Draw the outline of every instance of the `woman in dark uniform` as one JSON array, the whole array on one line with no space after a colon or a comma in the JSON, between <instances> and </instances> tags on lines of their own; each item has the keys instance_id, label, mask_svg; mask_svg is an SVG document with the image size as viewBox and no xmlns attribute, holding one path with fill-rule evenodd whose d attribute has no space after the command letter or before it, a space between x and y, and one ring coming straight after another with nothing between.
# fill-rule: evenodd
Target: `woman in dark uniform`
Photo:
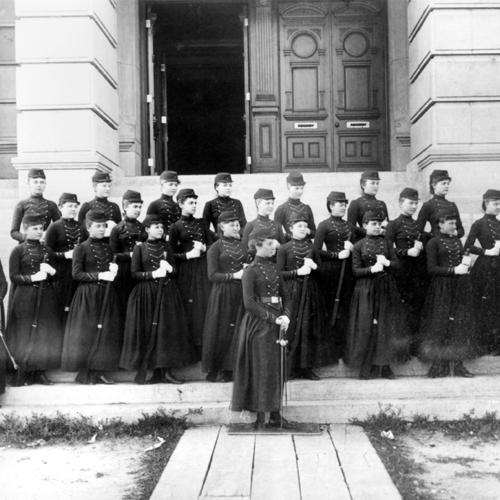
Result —
<instances>
[{"instance_id":1,"label":"woman in dark uniform","mask_svg":"<svg viewBox=\"0 0 500 500\"><path fill-rule=\"evenodd\" d=\"M418 192L411 188L405 188L400 192L399 201L401 215L388 223L385 236L389 243L394 248L400 264L394 274L401 297L407 307L408 315L408 322L412 338L412 354L416 354L418 349L418 336L420 315L425 298L427 282L426 262L423 249L424 243L422 234L418 228L417 222L411 217L416 213L418 202Z\"/></svg>"},{"instance_id":2,"label":"woman in dark uniform","mask_svg":"<svg viewBox=\"0 0 500 500\"><path fill-rule=\"evenodd\" d=\"M38 214L28 214L23 217L22 225L26 236L26 240L15 248L10 255L9 266L10 280L15 286L8 317L7 342L14 357L22 369L16 381L16 385L36 383L47 385L53 384L45 375L46 370L58 369L60 365L62 341L62 314L58 307L58 299L53 284L55 273L55 259L52 250L40 242L43 232L43 220Z\"/></svg>"},{"instance_id":3,"label":"woman in dark uniform","mask_svg":"<svg viewBox=\"0 0 500 500\"><path fill-rule=\"evenodd\" d=\"M277 268L273 261L276 250L276 241L267 229L255 230L250 244L256 255L254 261L244 271L242 281L245 312L243 316L239 331L231 409L235 411L249 410L257 413L255 428L262 429L265 425L265 412L271 412L269 425L277 427L281 424L280 405L281 401L280 358L280 346L277 342L280 336L280 329L286 330L289 324L290 300L285 294Z\"/></svg>"},{"instance_id":4,"label":"woman in dark uniform","mask_svg":"<svg viewBox=\"0 0 500 500\"><path fill-rule=\"evenodd\" d=\"M164 382L178 384L182 382L172 374L172 369L180 368L195 362L195 355L189 340L189 333L182 300L176 283L173 279L174 267L174 257L169 245L163 238L163 224L159 215L148 215L143 222L148 238L146 242L134 248L131 266L132 277L137 283L130 295L128 302L120 367L130 370L137 370L136 383L145 383L146 368L154 370L150 383Z\"/></svg>"},{"instance_id":5,"label":"woman in dark uniform","mask_svg":"<svg viewBox=\"0 0 500 500\"><path fill-rule=\"evenodd\" d=\"M354 368L360 368L360 379L375 378L379 376L391 379L396 378L389 364L401 361L406 361L409 356L409 337L405 310L391 270L399 265L394 250L381 234L383 217L378 213L368 212L364 214L363 225L367 235L353 246L353 272L356 282L351 302L347 346L347 364Z\"/></svg>"},{"instance_id":6,"label":"woman in dark uniform","mask_svg":"<svg viewBox=\"0 0 500 500\"><path fill-rule=\"evenodd\" d=\"M446 170L434 170L430 175L429 185L432 197L423 204L417 218L418 229L423 235L426 228L426 224L429 223L431 231L427 233L427 240L440 234L438 218L438 214L444 211L455 214L457 237L462 238L465 233L460 217L459 210L455 203L446 199L450 186L451 178Z\"/></svg>"},{"instance_id":7,"label":"woman in dark uniform","mask_svg":"<svg viewBox=\"0 0 500 500\"><path fill-rule=\"evenodd\" d=\"M62 360L62 369L68 371L79 371L76 381L86 384L102 383L107 384L114 383L105 373L117 369L122 345L123 333L122 329L123 321L120 310L118 297L113 282L117 276L118 265L113 262L113 253L104 236L107 225L107 214L101 211L91 210L86 213L86 222L89 238L75 248L73 255L73 279L79 283L71 304L66 324Z\"/></svg>"},{"instance_id":8,"label":"woman in dark uniform","mask_svg":"<svg viewBox=\"0 0 500 500\"><path fill-rule=\"evenodd\" d=\"M287 290L287 295L293 298L291 313L291 322L287 337L290 341L289 370L293 376L314 380L319 380L318 375L313 371L314 367L322 366L328 364L330 360L329 347L326 343L325 335L326 331L325 322L324 302L320 295L316 280L316 271L320 263L320 259L311 242L307 237L309 233L307 219L299 216L294 220L290 220L289 231L292 239L280 247L277 253L277 266L281 277Z\"/></svg>"},{"instance_id":9,"label":"woman in dark uniform","mask_svg":"<svg viewBox=\"0 0 500 500\"><path fill-rule=\"evenodd\" d=\"M111 232L109 243L113 252L115 260L119 265L119 269L115 285L120 301L120 305L122 312L122 316L125 317L127 310L127 302L130 294L134 286L135 282L131 274L131 259L134 248L146 240L147 236L142 224L138 219L141 212L143 201L139 192L131 190L128 190L123 194L122 201L124 212L124 219L114 226Z\"/></svg>"},{"instance_id":10,"label":"woman in dark uniform","mask_svg":"<svg viewBox=\"0 0 500 500\"><path fill-rule=\"evenodd\" d=\"M233 180L229 173L219 173L215 176L214 183L214 188L217 194L215 199L206 202L203 212L203 217L208 228L212 226L215 233L217 233L218 225L218 218L222 212L230 212L237 217L240 225L240 231L243 231L247 221L245 216L243 207L240 200L231 197Z\"/></svg>"},{"instance_id":11,"label":"woman in dark uniform","mask_svg":"<svg viewBox=\"0 0 500 500\"><path fill-rule=\"evenodd\" d=\"M457 221L455 212L441 211L437 216L439 235L431 239L426 247L427 269L431 279L424 307L422 312L421 331L422 342L419 350L421 359L433 362L428 373L429 378L442 377L450 375L450 363L456 376L471 377L472 375L463 364L463 360L474 358L478 353L471 281L469 271L470 257L464 255L464 250L460 239L456 235Z\"/></svg>"},{"instance_id":12,"label":"woman in dark uniform","mask_svg":"<svg viewBox=\"0 0 500 500\"><path fill-rule=\"evenodd\" d=\"M219 372L222 372L222 382L231 382L234 363L235 334L242 306L242 294L241 281L243 273L243 268L247 261L247 249L244 248L240 238L240 224L238 215L231 211L220 213L218 226L221 235L220 239L211 246L207 253L207 268L209 280L212 284L207 310L203 337L202 366L203 371L207 373L207 381L215 382Z\"/></svg>"},{"instance_id":13,"label":"woman in dark uniform","mask_svg":"<svg viewBox=\"0 0 500 500\"><path fill-rule=\"evenodd\" d=\"M261 188L255 192L254 197L255 203L257 210L257 218L247 223L244 230L242 238L242 242L245 248L248 248L248 241L253 238L253 233L258 230L264 229L270 233L272 238L276 240L280 243L284 242L284 231L281 225L270 218L270 216L274 209L274 199L273 190Z\"/></svg>"},{"instance_id":14,"label":"woman in dark uniform","mask_svg":"<svg viewBox=\"0 0 500 500\"><path fill-rule=\"evenodd\" d=\"M161 193L161 197L151 202L147 210L147 215L159 215L163 224L165 237L167 238L171 227L181 216L181 210L178 204L174 201L173 197L177 192L180 181L177 172L173 171L165 171L160 175Z\"/></svg>"},{"instance_id":15,"label":"woman in dark uniform","mask_svg":"<svg viewBox=\"0 0 500 500\"><path fill-rule=\"evenodd\" d=\"M25 235L20 231L22 220L25 214L36 213L42 218L43 230L45 231L51 222L58 220L61 216L56 204L53 201L45 199L43 196L46 186L46 177L43 169L31 169L28 173L28 185L30 193L30 197L19 202L15 207L12 222L11 231L10 233L12 238L20 242L24 241Z\"/></svg>"},{"instance_id":16,"label":"woman in dark uniform","mask_svg":"<svg viewBox=\"0 0 500 500\"><path fill-rule=\"evenodd\" d=\"M483 196L482 210L486 213L483 217L475 221L472 225L465 244L465 251L479 255L471 271L471 278L474 295L474 309L477 313L478 331L481 336L481 346L486 354L500 354L500 348L500 221L496 218L500 212L500 190L488 189ZM481 246L475 245L477 240Z\"/></svg>"},{"instance_id":17,"label":"woman in dark uniform","mask_svg":"<svg viewBox=\"0 0 500 500\"><path fill-rule=\"evenodd\" d=\"M56 261L55 263L58 279L54 284L58 297L60 310L65 322L69 307L77 285L72 276L72 260L74 248L83 240L83 231L80 225L76 219L79 203L76 194L70 193L63 193L59 200L59 206L62 216L59 220L51 224L48 229L46 235L46 244L54 253Z\"/></svg>"},{"instance_id":18,"label":"woman in dark uniform","mask_svg":"<svg viewBox=\"0 0 500 500\"><path fill-rule=\"evenodd\" d=\"M207 265L206 254L207 248L211 245L213 238L203 219L194 218L197 206L197 196L193 189L181 189L177 197L182 213L180 220L173 224L170 230L169 241L174 253L176 264L178 269L177 278L178 285L183 301L192 341L198 351L198 359L201 359L201 354L203 330L210 287L207 274Z\"/></svg>"},{"instance_id":19,"label":"woman in dark uniform","mask_svg":"<svg viewBox=\"0 0 500 500\"><path fill-rule=\"evenodd\" d=\"M90 210L97 210L105 213L107 225L104 237L108 242L112 228L121 221L121 212L119 207L116 203L109 200L108 198L111 191L111 178L108 173L96 171L92 177L92 184L95 195L94 199L88 202L84 202L81 207L78 216L78 220L84 231L86 227L86 213Z\"/></svg>"},{"instance_id":20,"label":"woman in dark uniform","mask_svg":"<svg viewBox=\"0 0 500 500\"><path fill-rule=\"evenodd\" d=\"M4 335L4 342L0 341L0 394L4 393L5 389L6 381L6 368L8 356L4 346L5 338L5 313L4 308L3 301L7 293L8 285L3 269L1 262L0 263L0 322L1 334Z\"/></svg>"},{"instance_id":21,"label":"woman in dark uniform","mask_svg":"<svg viewBox=\"0 0 500 500\"><path fill-rule=\"evenodd\" d=\"M345 193L332 191L327 198L326 204L331 216L319 224L315 235L314 244L316 251L320 253L321 262L318 275L318 282L325 305L325 315L326 327L329 332L330 343L332 352L332 363L344 357L347 330L349 306L354 285L354 279L352 273L351 253L353 246L351 241L354 236L354 229L343 218L347 210L348 202ZM333 321L333 314L338 287L343 268L343 275L335 321Z\"/></svg>"},{"instance_id":22,"label":"woman in dark uniform","mask_svg":"<svg viewBox=\"0 0 500 500\"><path fill-rule=\"evenodd\" d=\"M363 221L364 214L369 211L377 213L381 216L382 224L382 234L384 234L384 229L388 221L388 211L385 202L377 199L376 196L378 192L380 184L380 180L379 173L375 171L366 171L361 174L360 184L362 192L362 196L351 202L348 209L347 218L348 223L353 227L355 232L353 240L358 241L363 238L366 234Z\"/></svg>"}]
</instances>

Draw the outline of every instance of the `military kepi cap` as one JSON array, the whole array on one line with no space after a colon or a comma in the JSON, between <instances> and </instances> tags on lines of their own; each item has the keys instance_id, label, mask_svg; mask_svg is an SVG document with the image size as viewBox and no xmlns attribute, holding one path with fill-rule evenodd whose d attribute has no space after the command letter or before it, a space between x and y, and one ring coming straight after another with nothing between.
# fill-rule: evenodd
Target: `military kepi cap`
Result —
<instances>
[{"instance_id":1,"label":"military kepi cap","mask_svg":"<svg viewBox=\"0 0 500 500\"><path fill-rule=\"evenodd\" d=\"M362 223L367 223L371 221L380 221L380 222L384 220L384 215L382 212L378 211L367 211L363 216Z\"/></svg>"},{"instance_id":2,"label":"military kepi cap","mask_svg":"<svg viewBox=\"0 0 500 500\"><path fill-rule=\"evenodd\" d=\"M111 178L109 174L110 173L104 172L96 171L92 177L92 182L95 183L105 183L111 182Z\"/></svg>"},{"instance_id":3,"label":"military kepi cap","mask_svg":"<svg viewBox=\"0 0 500 500\"><path fill-rule=\"evenodd\" d=\"M444 220L450 220L457 219L458 216L457 212L449 208L442 208L444 209L440 209L437 213L437 218L439 221Z\"/></svg>"},{"instance_id":4,"label":"military kepi cap","mask_svg":"<svg viewBox=\"0 0 500 500\"><path fill-rule=\"evenodd\" d=\"M399 198L402 199L402 198L409 199L413 201L418 201L418 191L415 189L409 187L405 187L400 193Z\"/></svg>"},{"instance_id":5,"label":"military kepi cap","mask_svg":"<svg viewBox=\"0 0 500 500\"><path fill-rule=\"evenodd\" d=\"M327 197L327 203L333 204L336 202L343 202L347 203L348 201L344 192L331 191Z\"/></svg>"},{"instance_id":6,"label":"military kepi cap","mask_svg":"<svg viewBox=\"0 0 500 500\"><path fill-rule=\"evenodd\" d=\"M232 183L233 181L232 177L231 177L230 173L224 172L219 172L221 173L217 173L214 179L214 184L223 183Z\"/></svg>"},{"instance_id":7,"label":"military kepi cap","mask_svg":"<svg viewBox=\"0 0 500 500\"><path fill-rule=\"evenodd\" d=\"M91 222L102 223L107 222L108 219L105 212L101 210L97 210L91 209L86 213L85 217L87 222Z\"/></svg>"},{"instance_id":8,"label":"military kepi cap","mask_svg":"<svg viewBox=\"0 0 500 500\"><path fill-rule=\"evenodd\" d=\"M28 171L28 178L39 178L46 179L46 177L43 169L37 169L33 168Z\"/></svg>"},{"instance_id":9,"label":"military kepi cap","mask_svg":"<svg viewBox=\"0 0 500 500\"><path fill-rule=\"evenodd\" d=\"M447 170L433 170L431 174L430 175L430 181L431 183L435 183L439 182L443 180L450 180L451 182L451 178Z\"/></svg>"},{"instance_id":10,"label":"military kepi cap","mask_svg":"<svg viewBox=\"0 0 500 500\"><path fill-rule=\"evenodd\" d=\"M255 200L260 199L275 199L274 195L272 190L263 188L259 188L254 194L254 198Z\"/></svg>"},{"instance_id":11,"label":"military kepi cap","mask_svg":"<svg viewBox=\"0 0 500 500\"><path fill-rule=\"evenodd\" d=\"M483 200L489 199L490 200L500 200L500 190L488 189L483 195Z\"/></svg>"},{"instance_id":12,"label":"military kepi cap","mask_svg":"<svg viewBox=\"0 0 500 500\"><path fill-rule=\"evenodd\" d=\"M249 236L249 241L252 240L258 240L273 239L274 237L269 228L260 227L252 231Z\"/></svg>"},{"instance_id":13,"label":"military kepi cap","mask_svg":"<svg viewBox=\"0 0 500 500\"><path fill-rule=\"evenodd\" d=\"M378 171L368 170L370 171L366 171L362 172L361 176L361 180L373 180L380 181L380 179Z\"/></svg>"},{"instance_id":14,"label":"military kepi cap","mask_svg":"<svg viewBox=\"0 0 500 500\"><path fill-rule=\"evenodd\" d=\"M197 199L198 197L195 192L192 188L186 188L179 190L179 191L177 195L177 201L182 201L188 198L193 198Z\"/></svg>"},{"instance_id":15,"label":"military kepi cap","mask_svg":"<svg viewBox=\"0 0 500 500\"><path fill-rule=\"evenodd\" d=\"M143 201L139 192L132 190L128 190L123 194L122 199L123 201L127 201L130 203L143 203Z\"/></svg>"},{"instance_id":16,"label":"military kepi cap","mask_svg":"<svg viewBox=\"0 0 500 500\"><path fill-rule=\"evenodd\" d=\"M22 220L22 224L26 226L30 226L43 225L44 220L41 214L34 212L28 212L23 216Z\"/></svg>"},{"instance_id":17,"label":"military kepi cap","mask_svg":"<svg viewBox=\"0 0 500 500\"><path fill-rule=\"evenodd\" d=\"M227 210L229 211L224 211L219 215L218 220L219 223L224 223L234 221L239 219L238 215L235 212Z\"/></svg>"},{"instance_id":18,"label":"military kepi cap","mask_svg":"<svg viewBox=\"0 0 500 500\"><path fill-rule=\"evenodd\" d=\"M178 173L175 171L168 170L161 173L160 178L160 182L173 182L180 183L180 181L178 177Z\"/></svg>"},{"instance_id":19,"label":"military kepi cap","mask_svg":"<svg viewBox=\"0 0 500 500\"><path fill-rule=\"evenodd\" d=\"M59 205L63 205L65 203L74 203L79 204L79 202L76 194L64 192L65 193L62 193L59 199Z\"/></svg>"},{"instance_id":20,"label":"military kepi cap","mask_svg":"<svg viewBox=\"0 0 500 500\"><path fill-rule=\"evenodd\" d=\"M302 173L298 171L294 171L289 173L286 180L288 185L297 186L302 186L306 184L303 177Z\"/></svg>"},{"instance_id":21,"label":"military kepi cap","mask_svg":"<svg viewBox=\"0 0 500 500\"><path fill-rule=\"evenodd\" d=\"M156 214L148 214L144 219L142 223L144 227L149 227L154 224L163 224L163 220L161 219L160 215Z\"/></svg>"}]
</instances>

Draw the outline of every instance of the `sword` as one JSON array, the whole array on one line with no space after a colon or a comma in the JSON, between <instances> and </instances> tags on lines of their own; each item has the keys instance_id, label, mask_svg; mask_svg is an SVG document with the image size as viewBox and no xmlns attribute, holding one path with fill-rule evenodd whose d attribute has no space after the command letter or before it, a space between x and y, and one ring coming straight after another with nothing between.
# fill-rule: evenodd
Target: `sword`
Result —
<instances>
[{"instance_id":1,"label":"sword","mask_svg":"<svg viewBox=\"0 0 500 500\"><path fill-rule=\"evenodd\" d=\"M340 296L344 278L346 265L348 259L344 259L341 265L341 269L338 283L334 302L334 306L332 316L330 323L332 328L334 327L337 319L338 311L340 303ZM351 232L349 232L346 241L350 240Z\"/></svg>"}]
</instances>

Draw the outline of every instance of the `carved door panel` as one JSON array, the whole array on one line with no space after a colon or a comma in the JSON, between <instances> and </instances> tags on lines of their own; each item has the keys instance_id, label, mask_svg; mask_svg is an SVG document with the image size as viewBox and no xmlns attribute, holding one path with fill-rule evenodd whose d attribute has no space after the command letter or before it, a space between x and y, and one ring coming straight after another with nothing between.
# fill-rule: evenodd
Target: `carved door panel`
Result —
<instances>
[{"instance_id":1,"label":"carved door panel","mask_svg":"<svg viewBox=\"0 0 500 500\"><path fill-rule=\"evenodd\" d=\"M385 37L386 27L384 2L376 0L352 3L346 2L332 2L332 33L334 53L332 69L334 138L334 164L336 170L389 169L386 163L387 153L386 126Z\"/></svg>"},{"instance_id":2,"label":"carved door panel","mask_svg":"<svg viewBox=\"0 0 500 500\"><path fill-rule=\"evenodd\" d=\"M330 30L328 2L303 3L288 2L279 4L280 44L281 121L282 135L282 156L285 169L296 168L305 170L309 168L314 170L329 169L331 158L330 80L331 71L330 64Z\"/></svg>"}]
</instances>

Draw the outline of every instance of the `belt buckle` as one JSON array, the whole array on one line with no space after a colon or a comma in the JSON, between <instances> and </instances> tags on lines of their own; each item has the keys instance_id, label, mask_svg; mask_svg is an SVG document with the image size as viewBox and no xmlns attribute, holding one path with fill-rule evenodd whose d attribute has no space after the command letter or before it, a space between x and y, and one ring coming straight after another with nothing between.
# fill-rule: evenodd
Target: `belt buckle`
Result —
<instances>
[{"instance_id":1,"label":"belt buckle","mask_svg":"<svg viewBox=\"0 0 500 500\"><path fill-rule=\"evenodd\" d=\"M279 303L279 297L273 296L269 299L272 299L270 300L272 304L276 304Z\"/></svg>"}]
</instances>

